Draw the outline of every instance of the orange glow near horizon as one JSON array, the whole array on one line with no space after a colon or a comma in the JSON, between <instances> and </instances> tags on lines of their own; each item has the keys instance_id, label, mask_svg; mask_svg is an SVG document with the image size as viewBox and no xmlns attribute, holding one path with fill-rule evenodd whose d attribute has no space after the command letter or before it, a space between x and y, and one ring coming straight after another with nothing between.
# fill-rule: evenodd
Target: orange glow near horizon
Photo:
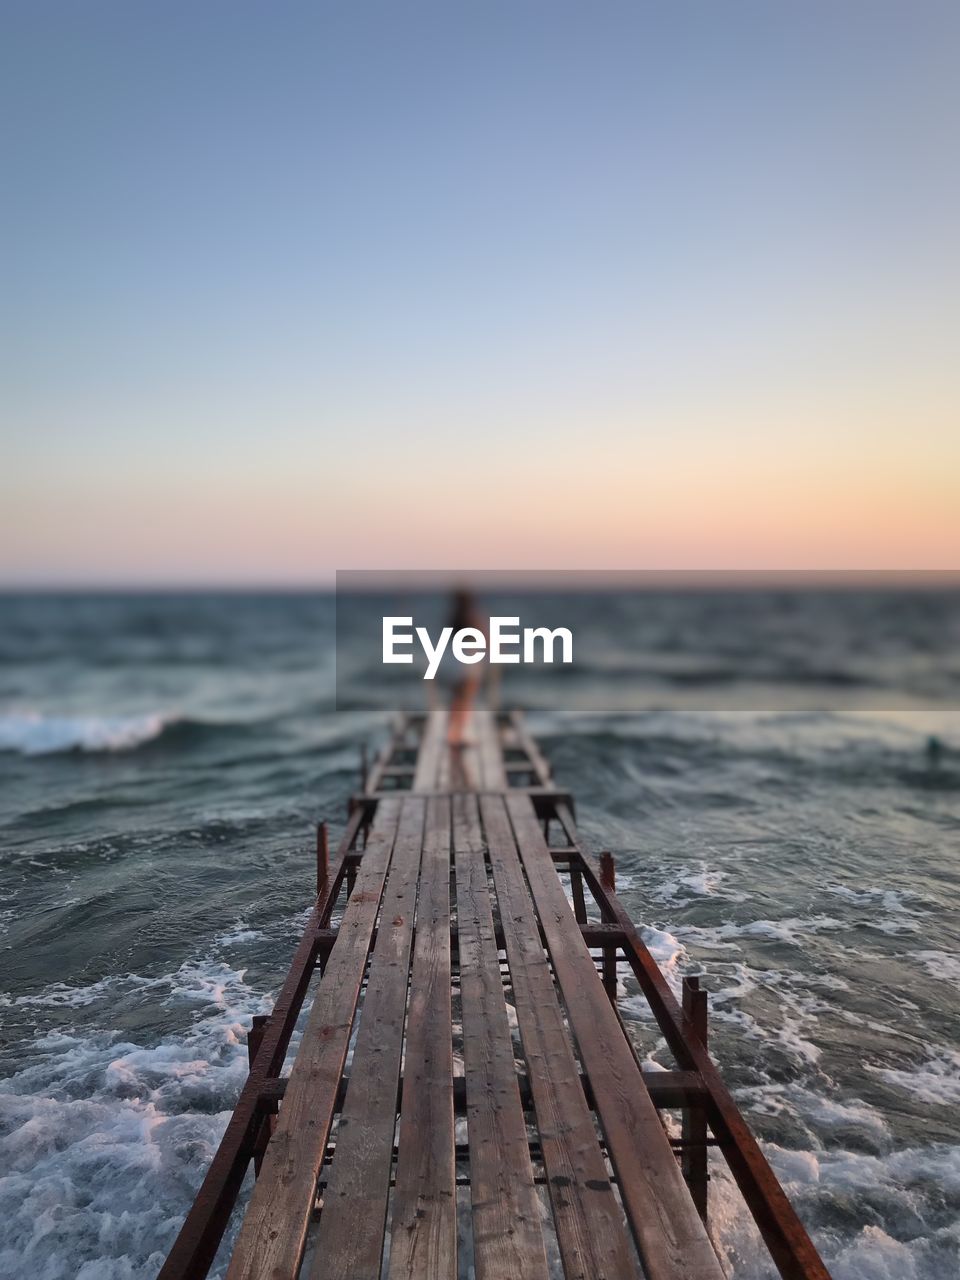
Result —
<instances>
[{"instance_id":1,"label":"orange glow near horizon","mask_svg":"<svg viewBox=\"0 0 960 1280\"><path fill-rule=\"evenodd\" d=\"M597 432L551 449L478 450L461 461L440 448L433 461L370 458L364 468L325 472L320 466L251 474L245 468L222 471L89 477L81 484L53 475L28 490L7 492L1 514L0 580L7 583L326 583L336 568L479 567L658 569L955 569L960 562L960 527L953 461L897 449L820 460L812 451L749 447L737 455L718 438L685 449L669 441L650 451Z\"/></svg>"}]
</instances>

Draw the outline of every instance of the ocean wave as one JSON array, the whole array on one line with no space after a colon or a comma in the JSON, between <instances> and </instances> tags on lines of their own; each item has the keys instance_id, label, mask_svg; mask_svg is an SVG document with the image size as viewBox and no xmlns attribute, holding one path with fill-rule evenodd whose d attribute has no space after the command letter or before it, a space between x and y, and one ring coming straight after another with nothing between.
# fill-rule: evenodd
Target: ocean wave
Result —
<instances>
[{"instance_id":1,"label":"ocean wave","mask_svg":"<svg viewBox=\"0 0 960 1280\"><path fill-rule=\"evenodd\" d=\"M658 965L666 975L671 976L677 971L678 965L685 955L684 945L669 931L651 926L644 926L641 931L642 940Z\"/></svg>"},{"instance_id":2,"label":"ocean wave","mask_svg":"<svg viewBox=\"0 0 960 1280\"><path fill-rule=\"evenodd\" d=\"M907 1070L875 1066L869 1063L865 1064L868 1071L907 1093L914 1099L931 1107L955 1107L960 1101L960 1052L947 1046L933 1046L931 1054L925 1062L911 1065Z\"/></svg>"},{"instance_id":3,"label":"ocean wave","mask_svg":"<svg viewBox=\"0 0 960 1280\"><path fill-rule=\"evenodd\" d=\"M843 922L834 916L818 915L811 917L793 917L779 920L763 919L740 924L729 922L714 926L685 925L677 931L685 938L704 948L713 949L727 949L733 940L757 938L802 948L806 946L810 935L843 929Z\"/></svg>"},{"instance_id":4,"label":"ocean wave","mask_svg":"<svg viewBox=\"0 0 960 1280\"><path fill-rule=\"evenodd\" d=\"M677 909L699 899L708 898L736 903L746 902L746 895L738 891L725 887L728 876L726 872L714 868L702 862L697 869L691 868L678 870L668 879L655 886L651 892L657 900Z\"/></svg>"},{"instance_id":5,"label":"ocean wave","mask_svg":"<svg viewBox=\"0 0 960 1280\"><path fill-rule=\"evenodd\" d=\"M130 1280L156 1274L191 1198L212 1157L247 1072L245 1036L253 1014L268 1011L269 1000L246 982L244 971L208 955L186 963L174 972L153 978L131 974L73 988L57 983L32 998L34 1005L78 1009L103 1008L104 1027L51 1029L22 1044L23 1066L0 1086L0 1209L6 1225L0 1251L0 1276L35 1274L54 1280ZM133 992L168 1006L185 1006L196 1014L187 1030L139 1044L108 1028L118 996Z\"/></svg>"},{"instance_id":6,"label":"ocean wave","mask_svg":"<svg viewBox=\"0 0 960 1280\"><path fill-rule=\"evenodd\" d=\"M929 975L935 978L955 985L960 987L960 955L937 950L920 950L915 953L916 957L921 960Z\"/></svg>"},{"instance_id":7,"label":"ocean wave","mask_svg":"<svg viewBox=\"0 0 960 1280\"><path fill-rule=\"evenodd\" d=\"M955 1216L960 1166L960 1147L940 1143L891 1151L876 1156L846 1149L799 1151L764 1142L764 1151L792 1201L813 1230L835 1280L943 1280L956 1275L960 1246ZM711 1158L711 1231L730 1272L743 1280L767 1280L773 1274L757 1234L721 1158ZM851 1222L850 1205L868 1204L878 1221L860 1227ZM836 1232L840 1222L853 1228L850 1234ZM936 1196L937 1208L930 1212L930 1193Z\"/></svg>"},{"instance_id":8,"label":"ocean wave","mask_svg":"<svg viewBox=\"0 0 960 1280\"><path fill-rule=\"evenodd\" d=\"M13 752L28 756L81 752L126 752L158 738L170 727L180 722L178 717L159 713L125 716L52 716L31 712L0 714L0 751Z\"/></svg>"},{"instance_id":9,"label":"ocean wave","mask_svg":"<svg viewBox=\"0 0 960 1280\"><path fill-rule=\"evenodd\" d=\"M219 719L198 717L160 710L128 715L56 715L27 710L0 712L0 751L32 756L77 753L123 753L160 744L180 748L213 742L255 741L266 731L284 732L285 712ZM291 738L297 751L334 752L354 747L357 735L377 731L384 717L362 720L355 724L334 722L318 715L307 743L300 737ZM288 753L275 747L245 758L267 762L283 760Z\"/></svg>"},{"instance_id":10,"label":"ocean wave","mask_svg":"<svg viewBox=\"0 0 960 1280\"><path fill-rule=\"evenodd\" d=\"M910 915L918 914L907 904L907 900L920 902L920 895L905 889L892 889L884 887L867 887L856 889L844 884L835 883L827 885L827 891L833 895L842 898L854 906L864 906L874 909L879 907L890 913L904 913Z\"/></svg>"}]
</instances>

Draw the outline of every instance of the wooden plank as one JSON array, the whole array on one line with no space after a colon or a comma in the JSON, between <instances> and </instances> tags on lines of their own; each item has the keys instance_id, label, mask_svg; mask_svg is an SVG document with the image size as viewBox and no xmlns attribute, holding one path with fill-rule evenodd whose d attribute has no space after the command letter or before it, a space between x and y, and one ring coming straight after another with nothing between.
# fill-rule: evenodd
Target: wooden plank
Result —
<instances>
[{"instance_id":1,"label":"wooden plank","mask_svg":"<svg viewBox=\"0 0 960 1280\"><path fill-rule=\"evenodd\" d=\"M475 1270L476 1280L547 1280L548 1271L510 1028L506 1008L476 798L458 795L453 802L453 830L456 872L461 995Z\"/></svg>"},{"instance_id":2,"label":"wooden plank","mask_svg":"<svg viewBox=\"0 0 960 1280\"><path fill-rule=\"evenodd\" d=\"M350 1076L316 1242L312 1280L379 1280L391 1173L411 947L423 837L426 801L409 797L404 800L382 907L375 948L371 957L366 992L361 1011Z\"/></svg>"},{"instance_id":3,"label":"wooden plank","mask_svg":"<svg viewBox=\"0 0 960 1280\"><path fill-rule=\"evenodd\" d=\"M397 831L401 802L391 799L381 803L325 971L318 988L288 1084L276 1131L271 1139L240 1230L227 1273L227 1280L258 1280L265 1275L274 1280L292 1280L299 1268L315 1197L316 1182L322 1164L367 957Z\"/></svg>"},{"instance_id":4,"label":"wooden plank","mask_svg":"<svg viewBox=\"0 0 960 1280\"><path fill-rule=\"evenodd\" d=\"M499 733L496 720L489 707L476 708L474 715L474 731L479 761L481 787L490 790L503 789L509 785L504 765Z\"/></svg>"},{"instance_id":5,"label":"wooden plank","mask_svg":"<svg viewBox=\"0 0 960 1280\"><path fill-rule=\"evenodd\" d=\"M448 741L448 732L449 720L448 713L440 712L443 719L443 726L436 779L436 787L440 791L449 793L453 789L459 788L461 784L454 775L459 776L462 772L461 752L452 750Z\"/></svg>"},{"instance_id":6,"label":"wooden plank","mask_svg":"<svg viewBox=\"0 0 960 1280\"><path fill-rule=\"evenodd\" d=\"M613 1192L562 1015L503 798L483 796L480 808L500 908L520 1033L528 1068L560 1250L568 1280L623 1280L640 1275L620 1209ZM606 1009L610 1007L601 989L600 997Z\"/></svg>"},{"instance_id":7,"label":"wooden plank","mask_svg":"<svg viewBox=\"0 0 960 1280\"><path fill-rule=\"evenodd\" d=\"M614 1008L610 1005L554 868L532 803L523 796L507 796L505 801L527 877L594 1100L639 1251L650 1280L723 1280L722 1269L692 1200L654 1106L643 1083L640 1068Z\"/></svg>"},{"instance_id":8,"label":"wooden plank","mask_svg":"<svg viewBox=\"0 0 960 1280\"><path fill-rule=\"evenodd\" d=\"M448 716L445 710L435 709L430 712L423 725L412 790L419 792L442 790L440 783L440 770L449 753L446 739Z\"/></svg>"},{"instance_id":9,"label":"wooden plank","mask_svg":"<svg viewBox=\"0 0 960 1280\"><path fill-rule=\"evenodd\" d=\"M457 1280L457 1240L450 950L450 801L432 798L427 804L405 1050L396 1181L393 1207L389 1269L390 1280L414 1280L426 1276L434 1280Z\"/></svg>"},{"instance_id":10,"label":"wooden plank","mask_svg":"<svg viewBox=\"0 0 960 1280\"><path fill-rule=\"evenodd\" d=\"M451 770L450 785L453 791L476 791L481 785L480 760L476 742L476 721L477 709L473 708L468 716L465 728L465 740L459 749L450 749Z\"/></svg>"}]
</instances>

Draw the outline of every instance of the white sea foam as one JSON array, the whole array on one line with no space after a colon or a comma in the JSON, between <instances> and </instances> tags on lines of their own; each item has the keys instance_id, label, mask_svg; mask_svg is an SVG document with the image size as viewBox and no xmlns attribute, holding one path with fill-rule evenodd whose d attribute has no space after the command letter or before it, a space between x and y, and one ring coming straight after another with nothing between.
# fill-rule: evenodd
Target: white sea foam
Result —
<instances>
[{"instance_id":1,"label":"white sea foam","mask_svg":"<svg viewBox=\"0 0 960 1280\"><path fill-rule=\"evenodd\" d=\"M956 985L960 985L960 956L942 951L930 950L922 950L914 953L921 961L929 974L935 978Z\"/></svg>"},{"instance_id":2,"label":"white sea foam","mask_svg":"<svg viewBox=\"0 0 960 1280\"><path fill-rule=\"evenodd\" d=\"M814 917L788 918L780 920L762 919L742 924L728 923L716 926L685 926L677 931L684 937L704 948L724 949L735 939L756 937L803 947L808 936L843 928L843 923L835 917L820 915Z\"/></svg>"},{"instance_id":3,"label":"white sea foam","mask_svg":"<svg viewBox=\"0 0 960 1280\"><path fill-rule=\"evenodd\" d=\"M17 1003L83 1008L87 1012L102 1000L107 1025L109 1011L119 997L139 993L162 1004L195 1004L198 1015L187 1031L152 1045L134 1043L109 1030L53 1031L24 1044L26 1064L0 1087L0 1215L4 1221L0 1276L36 1275L44 1280L126 1280L155 1274L217 1144L247 1070L245 1033L253 1013L266 1011L267 1001L245 983L244 971L210 958L190 962L171 974L145 979L132 974L72 989L59 983Z\"/></svg>"},{"instance_id":4,"label":"white sea foam","mask_svg":"<svg viewBox=\"0 0 960 1280\"><path fill-rule=\"evenodd\" d=\"M74 751L95 752L117 752L131 749L158 737L176 718L157 713L132 716L50 716L32 712L14 712L0 715L0 751L16 752L27 756L51 754Z\"/></svg>"},{"instance_id":5,"label":"white sea foam","mask_svg":"<svg viewBox=\"0 0 960 1280\"><path fill-rule=\"evenodd\" d=\"M823 1051L814 1038L818 1017L834 1005L808 989L810 985L831 988L832 982L821 983L817 975L812 975L809 985L804 975L777 969L756 969L740 961L727 961L709 966L707 986L710 994L711 1019L733 1026L743 1038L777 1048L794 1064L816 1065ZM763 989L773 992L776 998L775 1013L766 1007L762 1018L756 1018L747 1005L749 998ZM688 930L677 930L687 937Z\"/></svg>"},{"instance_id":6,"label":"white sea foam","mask_svg":"<svg viewBox=\"0 0 960 1280\"><path fill-rule=\"evenodd\" d=\"M856 889L840 884L832 884L827 887L827 891L853 905L881 909L894 914L901 913L911 915L918 914L917 909L908 905L908 901L919 902L918 896L909 890L878 887L871 887Z\"/></svg>"},{"instance_id":7,"label":"white sea foam","mask_svg":"<svg viewBox=\"0 0 960 1280\"><path fill-rule=\"evenodd\" d=\"M72 986L60 982L49 984L39 993L17 997L7 1002L12 1005L21 1007L80 1008L92 1004L98 999L107 995L116 988L121 979L109 978L96 983L80 986ZM142 983L146 987L150 985L146 979L133 979Z\"/></svg>"},{"instance_id":8,"label":"white sea foam","mask_svg":"<svg viewBox=\"0 0 960 1280\"><path fill-rule=\"evenodd\" d=\"M904 1149L877 1157L847 1150L791 1150L766 1142L763 1150L791 1199L814 1228L814 1235L835 1280L945 1280L956 1275L960 1247L960 1231L955 1223L918 1234L915 1225L924 1201L924 1187L935 1186L939 1193L955 1196L960 1188L960 1148L944 1144ZM772 1280L776 1275L743 1202L721 1158L711 1157L711 1232L730 1273L740 1280ZM875 1202L878 1196L887 1209L883 1225L865 1225L853 1238L817 1231L809 1213L817 1202L834 1203L842 1214L851 1202Z\"/></svg>"},{"instance_id":9,"label":"white sea foam","mask_svg":"<svg viewBox=\"0 0 960 1280\"><path fill-rule=\"evenodd\" d=\"M934 1107L954 1106L960 1103L960 1051L944 1046L938 1046L925 1062L905 1070L875 1066L867 1062L866 1069L889 1083L901 1088L915 1099Z\"/></svg>"},{"instance_id":10,"label":"white sea foam","mask_svg":"<svg viewBox=\"0 0 960 1280\"><path fill-rule=\"evenodd\" d=\"M658 900L676 907L702 897L718 898L734 902L741 902L745 900L745 895L726 886L727 874L702 862L699 867L676 873L653 890L654 895Z\"/></svg>"},{"instance_id":11,"label":"white sea foam","mask_svg":"<svg viewBox=\"0 0 960 1280\"><path fill-rule=\"evenodd\" d=\"M669 931L648 926L641 929L641 938L662 970L669 972L674 971L685 952L683 944Z\"/></svg>"},{"instance_id":12,"label":"white sea foam","mask_svg":"<svg viewBox=\"0 0 960 1280\"><path fill-rule=\"evenodd\" d=\"M853 887L842 884L827 885L827 891L853 907L863 908L865 913L862 922L864 926L892 936L918 933L921 927L917 919L925 914L920 904L921 900L917 894L905 889L894 889L881 886Z\"/></svg>"},{"instance_id":13,"label":"white sea foam","mask_svg":"<svg viewBox=\"0 0 960 1280\"><path fill-rule=\"evenodd\" d=\"M878 1226L870 1225L863 1229L857 1239L845 1247L834 1261L834 1275L837 1280L916 1280L919 1274L913 1245L896 1240Z\"/></svg>"},{"instance_id":14,"label":"white sea foam","mask_svg":"<svg viewBox=\"0 0 960 1280\"><path fill-rule=\"evenodd\" d=\"M842 922L834 917L820 915L812 918L793 918L777 921L766 919L758 920L742 926L728 926L726 936L761 937L802 947L807 936L842 927Z\"/></svg>"},{"instance_id":15,"label":"white sea foam","mask_svg":"<svg viewBox=\"0 0 960 1280\"><path fill-rule=\"evenodd\" d=\"M843 1101L796 1086L792 1090L794 1107L802 1111L805 1117L812 1119L819 1125L830 1129L850 1127L871 1133L876 1136L887 1135L889 1128L887 1122L879 1112L867 1103L859 1100Z\"/></svg>"},{"instance_id":16,"label":"white sea foam","mask_svg":"<svg viewBox=\"0 0 960 1280\"><path fill-rule=\"evenodd\" d=\"M841 1129L848 1129L878 1140L885 1138L889 1132L887 1121L874 1107L860 1099L842 1099L817 1092L797 1082L787 1083L770 1083L738 1089L737 1095L741 1105L748 1106L751 1114L772 1116L787 1115L798 1119L813 1132L824 1129L831 1133Z\"/></svg>"},{"instance_id":17,"label":"white sea foam","mask_svg":"<svg viewBox=\"0 0 960 1280\"><path fill-rule=\"evenodd\" d=\"M920 926L916 921L891 918L887 918L871 922L869 926L883 933L890 935L915 934L920 932Z\"/></svg>"},{"instance_id":18,"label":"white sea foam","mask_svg":"<svg viewBox=\"0 0 960 1280\"><path fill-rule=\"evenodd\" d=\"M233 928L219 934L213 939L216 946L235 946L262 939L266 935L260 930L249 928L244 920L238 920Z\"/></svg>"}]
</instances>

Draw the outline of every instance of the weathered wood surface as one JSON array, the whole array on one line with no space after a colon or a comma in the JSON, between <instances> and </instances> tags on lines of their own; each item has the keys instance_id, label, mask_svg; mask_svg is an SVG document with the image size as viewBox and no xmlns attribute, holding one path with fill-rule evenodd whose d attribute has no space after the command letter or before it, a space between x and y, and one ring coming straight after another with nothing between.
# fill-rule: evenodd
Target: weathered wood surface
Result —
<instances>
[{"instance_id":1,"label":"weathered wood surface","mask_svg":"<svg viewBox=\"0 0 960 1280\"><path fill-rule=\"evenodd\" d=\"M546 1280L548 1274L536 1191L510 1028L505 1002L477 801L475 797L460 795L453 800L453 833L456 873L464 1062L466 1083L475 1274L478 1280Z\"/></svg>"},{"instance_id":2,"label":"weathered wood surface","mask_svg":"<svg viewBox=\"0 0 960 1280\"><path fill-rule=\"evenodd\" d=\"M424 832L425 802L412 796L404 800L369 973L331 1173L326 1185L311 1280L379 1280L384 1240L393 1153L410 958Z\"/></svg>"},{"instance_id":3,"label":"weathered wood surface","mask_svg":"<svg viewBox=\"0 0 960 1280\"><path fill-rule=\"evenodd\" d=\"M590 1080L597 1110L646 1274L653 1280L723 1280L723 1273L646 1088L637 1061L618 1016L608 999L558 878L531 802L524 796L506 796L504 803L510 817L520 854L586 1075Z\"/></svg>"},{"instance_id":4,"label":"weathered wood surface","mask_svg":"<svg viewBox=\"0 0 960 1280\"><path fill-rule=\"evenodd\" d=\"M412 964L405 1053L405 1067L400 1116L396 1185L393 1204L389 1272L390 1280L416 1280L427 1275L442 1280L457 1280L457 1243L451 997L450 857L451 807L449 799L428 800L416 920L416 939Z\"/></svg>"},{"instance_id":5,"label":"weathered wood surface","mask_svg":"<svg viewBox=\"0 0 960 1280\"><path fill-rule=\"evenodd\" d=\"M479 789L503 789L508 785L499 734L495 718L488 708L478 708L474 713L474 724L473 728L479 765Z\"/></svg>"},{"instance_id":6,"label":"weathered wood surface","mask_svg":"<svg viewBox=\"0 0 960 1280\"><path fill-rule=\"evenodd\" d=\"M515 1004L530 1080L559 1246L568 1280L618 1280L639 1275L621 1212L612 1188L592 1118L579 1078L579 1070L565 1026L531 898L524 880L509 819L502 797L483 796L480 801L481 816L502 918Z\"/></svg>"},{"instance_id":7,"label":"weathered wood surface","mask_svg":"<svg viewBox=\"0 0 960 1280\"><path fill-rule=\"evenodd\" d=\"M227 1273L227 1280L286 1280L297 1275L315 1199L315 1190L327 1143L365 967L399 821L401 802L393 799L379 806L352 894L344 912L335 943L314 1000L286 1092L277 1127L271 1139L240 1230Z\"/></svg>"},{"instance_id":8,"label":"weathered wood surface","mask_svg":"<svg viewBox=\"0 0 960 1280\"><path fill-rule=\"evenodd\" d=\"M447 745L447 734L448 716L446 712L438 710L431 713L424 725L413 781L413 791L420 792L443 790L440 784L441 770L449 768L449 751Z\"/></svg>"}]
</instances>

